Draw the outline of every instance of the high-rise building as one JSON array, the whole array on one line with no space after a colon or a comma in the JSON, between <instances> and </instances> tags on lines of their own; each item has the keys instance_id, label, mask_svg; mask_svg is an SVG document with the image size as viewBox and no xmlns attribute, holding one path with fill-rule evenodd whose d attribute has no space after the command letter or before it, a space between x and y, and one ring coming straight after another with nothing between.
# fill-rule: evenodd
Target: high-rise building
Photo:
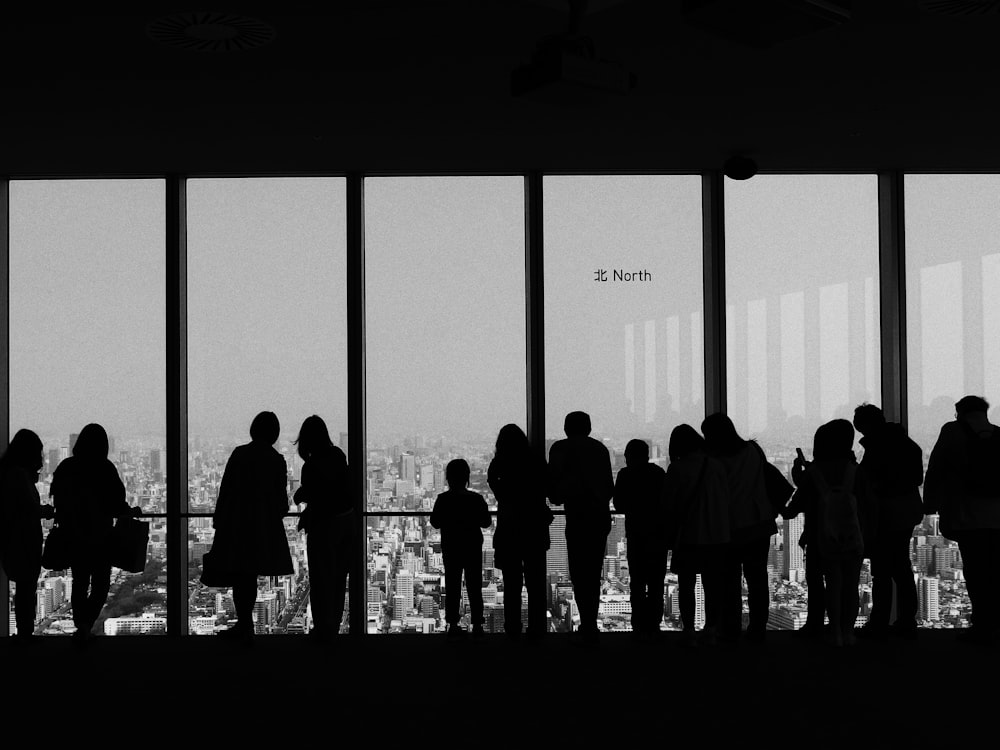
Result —
<instances>
[{"instance_id":1,"label":"high-rise building","mask_svg":"<svg viewBox=\"0 0 1000 750\"><path fill-rule=\"evenodd\" d=\"M339 448L343 451L345 455L349 455L348 448L349 447L348 440L348 432L340 432L339 437Z\"/></svg>"},{"instance_id":2,"label":"high-rise building","mask_svg":"<svg viewBox=\"0 0 1000 750\"><path fill-rule=\"evenodd\" d=\"M409 481L415 481L416 477L416 468L415 457L412 452L406 451L399 456L398 467L398 475L400 480Z\"/></svg>"},{"instance_id":3,"label":"high-rise building","mask_svg":"<svg viewBox=\"0 0 1000 750\"><path fill-rule=\"evenodd\" d=\"M550 574L556 573L562 576L568 576L568 556L565 532L566 522L565 515L556 515L550 527L550 549L546 552L547 569Z\"/></svg>"},{"instance_id":4,"label":"high-rise building","mask_svg":"<svg viewBox=\"0 0 1000 750\"><path fill-rule=\"evenodd\" d=\"M80 433L71 433L69 437L69 452L71 455Z\"/></svg>"},{"instance_id":5,"label":"high-rise building","mask_svg":"<svg viewBox=\"0 0 1000 750\"><path fill-rule=\"evenodd\" d=\"M619 554L618 547L625 539L625 522L623 517L617 516L613 518L612 526L607 538L605 555L610 556L617 556Z\"/></svg>"},{"instance_id":6,"label":"high-rise building","mask_svg":"<svg viewBox=\"0 0 1000 750\"><path fill-rule=\"evenodd\" d=\"M799 540L804 530L804 516L800 514L793 518L785 520L783 524L783 544L782 575L785 580L800 580L805 567L804 551L799 544Z\"/></svg>"},{"instance_id":7,"label":"high-rise building","mask_svg":"<svg viewBox=\"0 0 1000 750\"><path fill-rule=\"evenodd\" d=\"M162 474L161 453L160 449L155 448L150 450L149 458L150 468L150 472L155 475L158 474Z\"/></svg>"},{"instance_id":8,"label":"high-rise building","mask_svg":"<svg viewBox=\"0 0 1000 750\"><path fill-rule=\"evenodd\" d=\"M936 622L940 620L939 596L939 579L936 577L923 577L919 579L919 586L918 590L919 598L919 610L921 619L925 622Z\"/></svg>"},{"instance_id":9,"label":"high-rise building","mask_svg":"<svg viewBox=\"0 0 1000 750\"><path fill-rule=\"evenodd\" d=\"M401 597L404 604L405 611L407 612L414 607L414 576L411 571L403 569L397 572L395 583L395 595Z\"/></svg>"}]
</instances>

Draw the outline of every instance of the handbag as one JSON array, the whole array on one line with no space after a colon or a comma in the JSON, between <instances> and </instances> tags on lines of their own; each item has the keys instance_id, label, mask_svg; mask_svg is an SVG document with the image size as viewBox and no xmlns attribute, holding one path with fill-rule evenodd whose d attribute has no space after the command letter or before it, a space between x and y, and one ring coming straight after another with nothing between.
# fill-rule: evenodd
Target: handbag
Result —
<instances>
[{"instance_id":1,"label":"handbag","mask_svg":"<svg viewBox=\"0 0 1000 750\"><path fill-rule=\"evenodd\" d=\"M49 531L44 543L41 561L42 566L49 570L64 570L70 567L70 540L66 531L55 524Z\"/></svg>"},{"instance_id":2,"label":"handbag","mask_svg":"<svg viewBox=\"0 0 1000 750\"><path fill-rule=\"evenodd\" d=\"M149 536L149 523L131 518L119 518L113 529L110 541L110 564L127 572L139 573L145 569Z\"/></svg>"}]
</instances>

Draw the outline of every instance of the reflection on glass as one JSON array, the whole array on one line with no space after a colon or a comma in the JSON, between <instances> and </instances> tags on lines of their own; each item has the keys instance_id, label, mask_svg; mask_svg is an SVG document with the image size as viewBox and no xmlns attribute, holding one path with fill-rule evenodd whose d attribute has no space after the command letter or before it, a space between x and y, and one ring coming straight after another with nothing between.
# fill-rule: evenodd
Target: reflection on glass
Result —
<instances>
[{"instance_id":1,"label":"reflection on glass","mask_svg":"<svg viewBox=\"0 0 1000 750\"><path fill-rule=\"evenodd\" d=\"M703 308L701 182L697 176L576 176L544 178L546 438L563 438L563 419L569 411L582 410L590 413L595 436L620 451L631 437L663 443L672 428L684 421L698 426L703 418L702 312Z\"/></svg>"},{"instance_id":2,"label":"reflection on glass","mask_svg":"<svg viewBox=\"0 0 1000 750\"><path fill-rule=\"evenodd\" d=\"M286 535L291 553L294 574L286 576L262 576L258 578L257 598L252 615L255 634L307 634L312 627L312 613L310 603L310 587L305 534L297 530L298 517L287 517L285 521ZM188 550L189 554L188 589L189 593L189 633L196 635L211 635L230 627L237 620L231 589L227 587L207 587L200 583L205 553L211 549L214 533L211 517L189 518ZM345 598L345 610L340 633L348 633L349 609Z\"/></svg>"},{"instance_id":3,"label":"reflection on glass","mask_svg":"<svg viewBox=\"0 0 1000 750\"><path fill-rule=\"evenodd\" d=\"M188 182L188 344L189 484L191 512L212 512L223 465L233 446L249 441L248 430L253 417L262 410L278 414L283 441L293 441L304 418L315 413L324 419L335 442L346 451L346 195L344 178L201 179Z\"/></svg>"},{"instance_id":4,"label":"reflection on glass","mask_svg":"<svg viewBox=\"0 0 1000 750\"><path fill-rule=\"evenodd\" d=\"M816 427L836 417L851 420L857 404L881 402L878 291L878 227L877 178L873 175L761 175L747 182L725 181L727 410L742 437L757 439L770 461L788 476L798 446L809 457ZM806 621L805 555L799 544L803 529L803 517L779 523L779 532L772 538L768 566L772 598L768 627L772 629L799 629ZM870 605L867 567L862 573L862 606L858 624L864 624Z\"/></svg>"},{"instance_id":5,"label":"reflection on glass","mask_svg":"<svg viewBox=\"0 0 1000 750\"><path fill-rule=\"evenodd\" d=\"M996 344L1000 326L1000 253L995 242L1000 228L1000 175L909 175L905 176L906 296L908 414L910 435L924 449L925 463L943 424L954 419L954 402L968 394L984 396L991 404L990 421L1000 422L1000 353ZM971 611L958 544L939 535L938 516L927 516L914 532L911 559L917 575L918 619L924 627L968 627Z\"/></svg>"},{"instance_id":6,"label":"reflection on glass","mask_svg":"<svg viewBox=\"0 0 1000 750\"><path fill-rule=\"evenodd\" d=\"M872 175L764 175L745 182L726 180L727 397L729 414L742 435L759 438L765 449L794 456L794 447L810 447L816 426L833 418L852 418L854 407L864 402L880 403L880 383L878 317L878 247L877 178Z\"/></svg>"}]
</instances>

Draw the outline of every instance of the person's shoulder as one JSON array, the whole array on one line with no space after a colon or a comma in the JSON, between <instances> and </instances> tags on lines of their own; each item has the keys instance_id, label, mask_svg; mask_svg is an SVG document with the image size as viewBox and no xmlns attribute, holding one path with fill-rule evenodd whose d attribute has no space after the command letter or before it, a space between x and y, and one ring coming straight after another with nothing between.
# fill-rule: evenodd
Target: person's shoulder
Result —
<instances>
[{"instance_id":1,"label":"person's shoulder","mask_svg":"<svg viewBox=\"0 0 1000 750\"><path fill-rule=\"evenodd\" d=\"M478 503L486 504L486 499L482 494L472 491L468 491L468 495L470 499Z\"/></svg>"},{"instance_id":2,"label":"person's shoulder","mask_svg":"<svg viewBox=\"0 0 1000 750\"><path fill-rule=\"evenodd\" d=\"M665 470L657 464L653 463L647 463L645 471L650 474L656 476L660 476L665 474Z\"/></svg>"}]
</instances>

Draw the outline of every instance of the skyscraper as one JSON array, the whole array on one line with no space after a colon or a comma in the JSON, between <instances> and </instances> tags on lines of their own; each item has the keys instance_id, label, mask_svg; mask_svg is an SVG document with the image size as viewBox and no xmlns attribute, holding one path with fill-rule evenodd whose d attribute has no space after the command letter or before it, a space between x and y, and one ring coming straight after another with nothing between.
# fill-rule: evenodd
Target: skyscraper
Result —
<instances>
[{"instance_id":1,"label":"skyscraper","mask_svg":"<svg viewBox=\"0 0 1000 750\"><path fill-rule=\"evenodd\" d=\"M398 471L399 479L404 480L415 480L416 476L416 470L415 457L412 452L407 451L401 454L399 458Z\"/></svg>"},{"instance_id":2,"label":"skyscraper","mask_svg":"<svg viewBox=\"0 0 1000 750\"><path fill-rule=\"evenodd\" d=\"M785 580L802 580L804 576L805 559L803 550L799 545L799 540L804 528L804 516L800 514L791 519L785 520L783 524L783 546L782 575Z\"/></svg>"},{"instance_id":3,"label":"skyscraper","mask_svg":"<svg viewBox=\"0 0 1000 750\"><path fill-rule=\"evenodd\" d=\"M562 576L568 576L568 556L565 532L566 520L564 515L556 515L550 527L550 549L546 552L547 568L549 573L556 573Z\"/></svg>"},{"instance_id":4,"label":"skyscraper","mask_svg":"<svg viewBox=\"0 0 1000 750\"><path fill-rule=\"evenodd\" d=\"M936 622L940 620L939 597L939 579L936 577L922 577L919 581L919 609L921 619L925 622Z\"/></svg>"},{"instance_id":5,"label":"skyscraper","mask_svg":"<svg viewBox=\"0 0 1000 750\"><path fill-rule=\"evenodd\" d=\"M402 597L403 605L406 613L414 607L414 576L412 572L404 569L397 573L395 585L395 595Z\"/></svg>"},{"instance_id":6,"label":"skyscraper","mask_svg":"<svg viewBox=\"0 0 1000 750\"><path fill-rule=\"evenodd\" d=\"M69 437L69 451L71 455L79 436L79 433L71 433Z\"/></svg>"}]
</instances>

